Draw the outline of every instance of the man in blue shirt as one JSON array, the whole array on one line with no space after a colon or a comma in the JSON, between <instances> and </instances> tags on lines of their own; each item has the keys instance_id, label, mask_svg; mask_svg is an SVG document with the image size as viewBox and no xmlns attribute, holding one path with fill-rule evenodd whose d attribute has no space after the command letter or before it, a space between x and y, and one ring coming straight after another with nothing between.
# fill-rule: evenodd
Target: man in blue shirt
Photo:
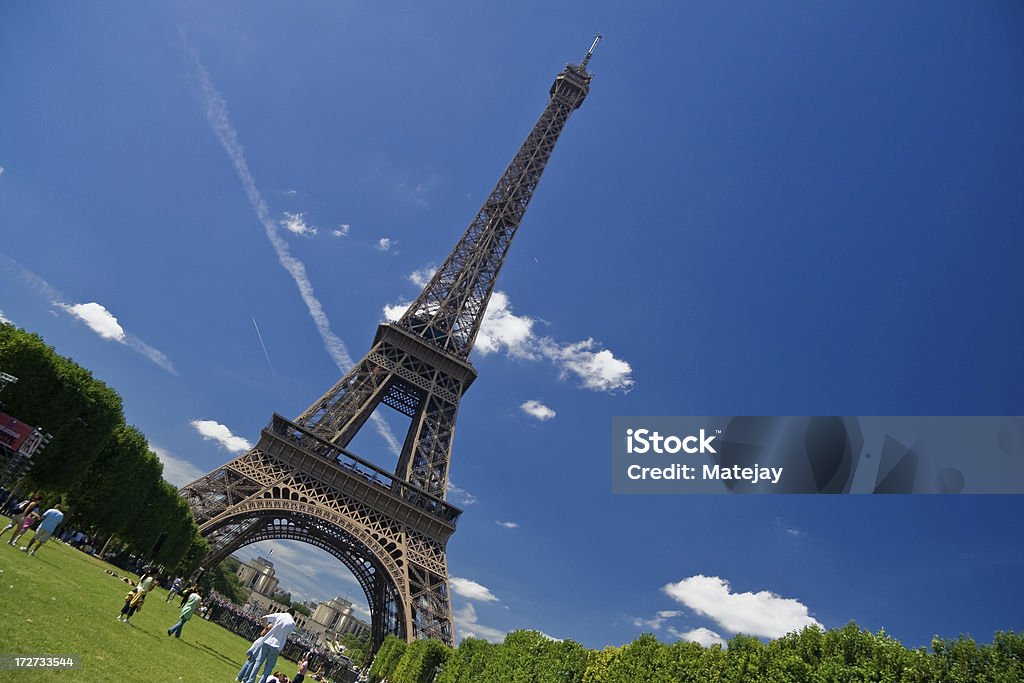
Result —
<instances>
[{"instance_id":1,"label":"man in blue shirt","mask_svg":"<svg viewBox=\"0 0 1024 683\"><path fill-rule=\"evenodd\" d=\"M62 521L64 517L60 504L56 504L54 507L44 512L41 520L36 530L34 538L29 542L27 546L22 546L20 550L28 552L29 555L34 555L39 548L48 540L57 527ZM31 548L35 543L35 549Z\"/></svg>"}]
</instances>

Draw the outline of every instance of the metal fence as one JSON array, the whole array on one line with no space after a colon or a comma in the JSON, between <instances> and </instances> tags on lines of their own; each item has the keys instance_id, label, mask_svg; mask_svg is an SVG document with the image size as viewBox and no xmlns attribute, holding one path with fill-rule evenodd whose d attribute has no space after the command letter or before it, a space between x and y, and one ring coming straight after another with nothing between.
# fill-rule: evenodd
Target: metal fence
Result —
<instances>
[{"instance_id":1,"label":"metal fence","mask_svg":"<svg viewBox=\"0 0 1024 683\"><path fill-rule=\"evenodd\" d=\"M282 657L298 662L308 653L309 666L306 680L313 680L312 673L319 672L323 680L329 680L333 683L356 683L357 673L351 670L352 662L348 658L332 653L327 649L293 635L287 641L281 652ZM255 640L262 629L262 622L259 617L242 610L218 594L212 592L204 602L207 610L203 617L227 629L249 641Z\"/></svg>"}]
</instances>

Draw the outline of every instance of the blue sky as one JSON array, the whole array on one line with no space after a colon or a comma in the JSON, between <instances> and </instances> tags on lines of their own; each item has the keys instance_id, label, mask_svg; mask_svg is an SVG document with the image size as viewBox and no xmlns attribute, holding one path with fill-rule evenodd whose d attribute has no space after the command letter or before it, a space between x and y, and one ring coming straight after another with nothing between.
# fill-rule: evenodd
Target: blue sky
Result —
<instances>
[{"instance_id":1,"label":"blue sky","mask_svg":"<svg viewBox=\"0 0 1024 683\"><path fill-rule=\"evenodd\" d=\"M983 3L783 2L603 3L388 3L172 3L3 4L0 19L0 316L40 335L123 394L127 419L145 432L176 484L216 467L257 437L273 411L294 417L336 380L346 359L364 354L386 309L415 297L417 274L443 260L544 107L550 81L566 62L580 59L597 30L606 34L591 64L595 77L590 96L566 128L502 272L490 344L473 355L480 376L461 404L451 474L464 515L448 549L458 633L495 638L514 628L533 628L594 647L629 641L643 630L710 643L739 631L765 636L808 623L882 628L912 647L965 632L987 641L995 629L1024 629L1021 497L894 497L612 496L608 437L612 415L872 415L1021 414L1024 221L1024 8L1017 2ZM308 597L361 596L338 562L314 549L281 543L272 555L284 582ZM391 467L396 457L374 432L365 432L355 445L362 456Z\"/></svg>"}]
</instances>

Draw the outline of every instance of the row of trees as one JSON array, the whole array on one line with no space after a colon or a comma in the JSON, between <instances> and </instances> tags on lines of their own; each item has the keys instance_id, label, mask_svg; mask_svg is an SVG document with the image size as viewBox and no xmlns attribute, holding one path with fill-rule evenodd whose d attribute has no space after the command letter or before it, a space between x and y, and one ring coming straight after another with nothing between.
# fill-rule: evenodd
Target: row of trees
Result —
<instances>
[{"instance_id":1,"label":"row of trees","mask_svg":"<svg viewBox=\"0 0 1024 683\"><path fill-rule=\"evenodd\" d=\"M871 681L882 683L1018 683L1024 680L1024 634L997 632L992 644L980 645L966 636L953 640L934 639L930 652L925 648L910 650L883 632L874 634L851 623L842 628L824 631L813 626L766 643L748 636L736 635L725 646L706 647L688 642L662 643L651 634L643 634L630 644L591 651L574 642L553 640L535 631L510 632L501 645L466 637L455 650L434 641L416 641L410 644L389 635L370 668L370 682L411 683L848 683Z\"/></svg>"},{"instance_id":2,"label":"row of trees","mask_svg":"<svg viewBox=\"0 0 1024 683\"><path fill-rule=\"evenodd\" d=\"M185 501L178 494L177 489L162 478L162 465L139 430L125 423L120 395L73 361L58 354L39 337L7 324L0 324L0 369L17 377L19 381L6 387L2 396L5 412L54 436L50 444L35 456L24 487L39 491L47 504L62 500L67 508L66 523L84 529L101 542L111 538L124 544L130 551L182 572L191 571L208 550Z\"/></svg>"}]
</instances>

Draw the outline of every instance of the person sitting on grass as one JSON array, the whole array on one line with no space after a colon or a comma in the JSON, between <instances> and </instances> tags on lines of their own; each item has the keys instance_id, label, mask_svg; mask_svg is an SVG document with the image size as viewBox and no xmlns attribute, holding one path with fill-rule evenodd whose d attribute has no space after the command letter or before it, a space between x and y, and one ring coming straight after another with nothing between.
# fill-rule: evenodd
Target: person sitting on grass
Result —
<instances>
[{"instance_id":1,"label":"person sitting on grass","mask_svg":"<svg viewBox=\"0 0 1024 683\"><path fill-rule=\"evenodd\" d=\"M201 597L196 587L188 596L184 606L181 609L179 622L166 631L169 636L173 634L176 638L180 638L181 633L184 623L192 618L201 601Z\"/></svg>"}]
</instances>

